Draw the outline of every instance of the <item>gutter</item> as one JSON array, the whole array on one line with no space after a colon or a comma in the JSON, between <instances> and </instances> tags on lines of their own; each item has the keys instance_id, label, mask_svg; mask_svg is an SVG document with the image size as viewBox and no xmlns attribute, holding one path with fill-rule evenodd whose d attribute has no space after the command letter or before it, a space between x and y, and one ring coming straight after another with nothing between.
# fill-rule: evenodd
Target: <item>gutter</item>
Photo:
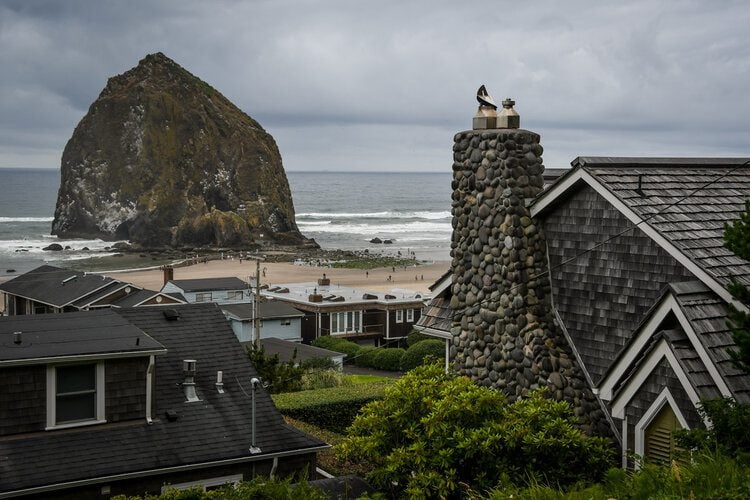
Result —
<instances>
[{"instance_id":1,"label":"gutter","mask_svg":"<svg viewBox=\"0 0 750 500\"><path fill-rule=\"evenodd\" d=\"M331 447L330 445L323 445L309 448L251 456L247 456L207 462L140 471L65 482L4 492L0 492L0 499L17 497L25 495L45 493L63 489L94 485L102 483L147 477L163 474L209 468L219 466L273 459L322 451Z\"/></svg>"},{"instance_id":2,"label":"gutter","mask_svg":"<svg viewBox=\"0 0 750 500\"><path fill-rule=\"evenodd\" d=\"M139 351L130 351L110 353L100 353L77 355L52 356L36 358L27 358L14 360L0 361L0 368L11 366L22 366L53 363L80 361L99 360L120 358L143 357L147 356L160 355L167 353L167 349L155 349Z\"/></svg>"}]
</instances>

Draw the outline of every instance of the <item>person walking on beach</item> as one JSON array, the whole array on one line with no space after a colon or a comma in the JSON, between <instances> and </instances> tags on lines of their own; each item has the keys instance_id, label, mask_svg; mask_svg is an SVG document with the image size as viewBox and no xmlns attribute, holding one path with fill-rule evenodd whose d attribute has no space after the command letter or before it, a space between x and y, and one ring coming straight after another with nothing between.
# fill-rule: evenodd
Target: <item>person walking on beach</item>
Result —
<instances>
[{"instance_id":1,"label":"person walking on beach","mask_svg":"<svg viewBox=\"0 0 750 500\"><path fill-rule=\"evenodd\" d=\"M369 278L369 271L366 270L366 278Z\"/></svg>"}]
</instances>

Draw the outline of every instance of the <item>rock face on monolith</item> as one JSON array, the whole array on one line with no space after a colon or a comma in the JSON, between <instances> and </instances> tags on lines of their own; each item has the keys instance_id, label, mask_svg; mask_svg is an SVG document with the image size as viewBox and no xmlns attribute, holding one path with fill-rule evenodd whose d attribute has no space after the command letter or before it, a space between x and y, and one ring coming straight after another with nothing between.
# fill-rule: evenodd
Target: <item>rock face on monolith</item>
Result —
<instances>
[{"instance_id":1,"label":"rock face on monolith","mask_svg":"<svg viewBox=\"0 0 750 500\"><path fill-rule=\"evenodd\" d=\"M453 173L452 295L451 307L453 311L451 356L459 373L469 376L480 384L502 390L513 400L537 388L545 388L552 397L570 402L587 430L599 433L608 433L608 424L560 328L555 324L551 302L545 239L540 226L530 215L525 202L543 190L542 148L538 134L517 127L466 130L455 135ZM506 108L497 120L497 124L518 122L510 100L503 103ZM475 119L475 125L484 126L488 121Z\"/></svg>"},{"instance_id":2,"label":"rock face on monolith","mask_svg":"<svg viewBox=\"0 0 750 500\"><path fill-rule=\"evenodd\" d=\"M220 93L161 53L146 56L135 68L111 79L76 128L62 155L61 181L51 234L67 237L95 237L109 240L126 239L139 246L244 246L263 241L300 245L309 242L298 232L290 190L276 143L261 125L234 105Z\"/></svg>"}]
</instances>

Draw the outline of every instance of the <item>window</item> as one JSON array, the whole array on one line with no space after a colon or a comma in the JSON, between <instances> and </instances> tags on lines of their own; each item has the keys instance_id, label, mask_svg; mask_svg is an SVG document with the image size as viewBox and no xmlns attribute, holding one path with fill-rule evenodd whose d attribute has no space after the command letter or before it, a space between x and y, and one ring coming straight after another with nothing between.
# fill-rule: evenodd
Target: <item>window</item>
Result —
<instances>
[{"instance_id":1,"label":"window","mask_svg":"<svg viewBox=\"0 0 750 500\"><path fill-rule=\"evenodd\" d=\"M104 422L104 363L90 363L70 365L48 366L47 371L47 429L71 427Z\"/></svg>"},{"instance_id":2,"label":"window","mask_svg":"<svg viewBox=\"0 0 750 500\"><path fill-rule=\"evenodd\" d=\"M200 293L196 293L195 298L196 302L211 302L212 300L212 293L210 292L198 292Z\"/></svg>"},{"instance_id":3,"label":"window","mask_svg":"<svg viewBox=\"0 0 750 500\"><path fill-rule=\"evenodd\" d=\"M362 320L362 311L343 311L345 312L332 313L330 314L331 324L331 333L337 333L358 332L361 330Z\"/></svg>"},{"instance_id":4,"label":"window","mask_svg":"<svg viewBox=\"0 0 750 500\"><path fill-rule=\"evenodd\" d=\"M406 311L406 321L410 323L413 323L414 321L414 309L409 309L407 310Z\"/></svg>"},{"instance_id":5,"label":"window","mask_svg":"<svg viewBox=\"0 0 750 500\"><path fill-rule=\"evenodd\" d=\"M243 298L243 292L241 291L228 291L226 297L229 300L242 300Z\"/></svg>"},{"instance_id":6,"label":"window","mask_svg":"<svg viewBox=\"0 0 750 500\"><path fill-rule=\"evenodd\" d=\"M396 323L402 323L403 321L403 310L396 310Z\"/></svg>"},{"instance_id":7,"label":"window","mask_svg":"<svg viewBox=\"0 0 750 500\"><path fill-rule=\"evenodd\" d=\"M280 321L280 325L283 326L290 326L291 324L291 319L283 319L281 320Z\"/></svg>"}]
</instances>

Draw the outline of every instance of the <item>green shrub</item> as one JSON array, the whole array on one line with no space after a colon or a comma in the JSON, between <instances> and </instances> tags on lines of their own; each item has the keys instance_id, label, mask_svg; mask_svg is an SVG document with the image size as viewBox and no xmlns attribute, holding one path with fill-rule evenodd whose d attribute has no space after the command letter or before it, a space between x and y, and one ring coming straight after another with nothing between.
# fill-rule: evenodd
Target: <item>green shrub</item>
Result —
<instances>
[{"instance_id":1,"label":"green shrub","mask_svg":"<svg viewBox=\"0 0 750 500\"><path fill-rule=\"evenodd\" d=\"M265 354L264 348L261 345L257 348L251 344L247 349L248 356L251 363L258 373L259 377L269 393L274 393L289 392L301 390L302 386L301 382L304 370L294 366L294 360L289 363L284 363L280 362L278 353L271 356Z\"/></svg>"},{"instance_id":2,"label":"green shrub","mask_svg":"<svg viewBox=\"0 0 750 500\"><path fill-rule=\"evenodd\" d=\"M323 336L310 343L315 346L346 354L349 359L354 357L362 347L357 344L345 339L336 338L331 336Z\"/></svg>"},{"instance_id":3,"label":"green shrub","mask_svg":"<svg viewBox=\"0 0 750 500\"><path fill-rule=\"evenodd\" d=\"M362 367L374 367L375 359L376 354L379 349L375 347L367 346L360 348L355 357L351 360L354 365Z\"/></svg>"},{"instance_id":4,"label":"green shrub","mask_svg":"<svg viewBox=\"0 0 750 500\"><path fill-rule=\"evenodd\" d=\"M312 358L305 360L300 363L300 367L306 370L314 370L312 369L323 370L332 369L336 368L336 363L329 357L320 357L318 358Z\"/></svg>"},{"instance_id":5,"label":"green shrub","mask_svg":"<svg viewBox=\"0 0 750 500\"><path fill-rule=\"evenodd\" d=\"M382 398L388 383L359 384L348 387L341 387L272 395L274 402L281 413L295 419L301 420L338 433L343 433L354 419L361 408L368 403Z\"/></svg>"},{"instance_id":6,"label":"green shrub","mask_svg":"<svg viewBox=\"0 0 750 500\"><path fill-rule=\"evenodd\" d=\"M742 405L731 399L726 398L700 402L698 410L704 420L708 419L713 424L710 429L679 430L674 433L678 444L683 447L694 450L711 451L720 451L730 456L743 457L750 462L750 409L750 405Z\"/></svg>"},{"instance_id":7,"label":"green shrub","mask_svg":"<svg viewBox=\"0 0 750 500\"><path fill-rule=\"evenodd\" d=\"M346 379L341 371L337 369L315 369L311 370L306 370L301 379L301 386L302 391L336 387L347 385Z\"/></svg>"},{"instance_id":8,"label":"green shrub","mask_svg":"<svg viewBox=\"0 0 750 500\"><path fill-rule=\"evenodd\" d=\"M432 362L443 359L445 354L445 343L441 340L433 338L428 338L427 340L423 340L412 345L406 351L402 360L402 370L407 371L417 367L427 362Z\"/></svg>"},{"instance_id":9,"label":"green shrub","mask_svg":"<svg viewBox=\"0 0 750 500\"><path fill-rule=\"evenodd\" d=\"M457 496L469 488L484 491L498 484L502 477L507 477L511 484L523 485L532 477L562 485L598 479L612 463L613 449L609 440L585 436L577 427L569 405L544 398L540 391L534 391L528 399L506 405L504 393L474 384L470 379L444 373L442 365L436 363L416 368L387 388L384 397L365 406L348 431L348 436L339 448L342 457L354 461L367 460L377 467L368 477L373 484L395 497L433 498L443 496Z\"/></svg>"},{"instance_id":10,"label":"green shrub","mask_svg":"<svg viewBox=\"0 0 750 500\"><path fill-rule=\"evenodd\" d=\"M390 371L399 371L400 369L405 350L401 348L379 348L374 354L372 367L379 370Z\"/></svg>"},{"instance_id":11,"label":"green shrub","mask_svg":"<svg viewBox=\"0 0 750 500\"><path fill-rule=\"evenodd\" d=\"M417 343L421 341L426 340L433 338L429 336L422 333L415 329L413 329L407 336L407 346L410 347Z\"/></svg>"}]
</instances>

